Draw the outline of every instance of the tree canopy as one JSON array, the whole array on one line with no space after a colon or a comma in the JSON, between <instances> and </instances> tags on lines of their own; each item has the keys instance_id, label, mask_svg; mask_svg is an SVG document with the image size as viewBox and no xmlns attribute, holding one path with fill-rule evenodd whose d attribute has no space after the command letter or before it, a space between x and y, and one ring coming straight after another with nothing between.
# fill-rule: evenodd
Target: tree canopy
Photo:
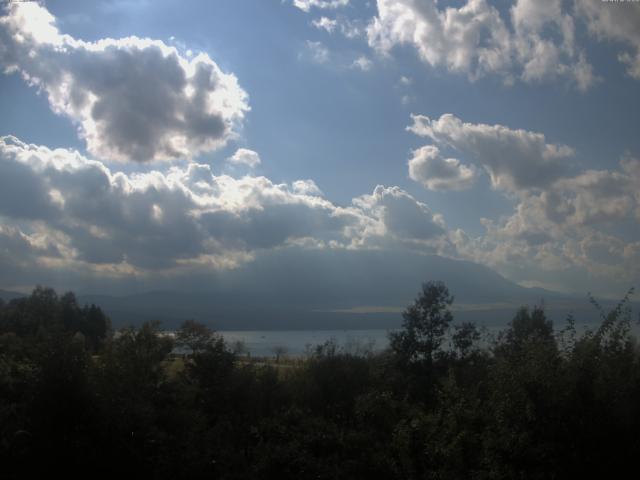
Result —
<instances>
[{"instance_id":1,"label":"tree canopy","mask_svg":"<svg viewBox=\"0 0 640 480\"><path fill-rule=\"evenodd\" d=\"M455 323L451 309L453 298L443 283L427 282L403 316L403 329L391 335L389 348L381 352L346 349L331 341L310 349L304 359L281 358L277 360L242 357L208 326L187 320L173 338L157 321L112 332L100 307L79 305L74 295L37 287L31 296L0 304L0 460L4 478L17 479L63 473L104 477L252 479L256 478L327 479L343 478L418 479L602 478L634 468L640 449L640 351L635 340L628 295L611 312L602 312L602 324L579 334L576 318L570 317L563 328L555 329L542 307L521 307L499 335L491 340L475 324Z\"/></svg>"}]
</instances>

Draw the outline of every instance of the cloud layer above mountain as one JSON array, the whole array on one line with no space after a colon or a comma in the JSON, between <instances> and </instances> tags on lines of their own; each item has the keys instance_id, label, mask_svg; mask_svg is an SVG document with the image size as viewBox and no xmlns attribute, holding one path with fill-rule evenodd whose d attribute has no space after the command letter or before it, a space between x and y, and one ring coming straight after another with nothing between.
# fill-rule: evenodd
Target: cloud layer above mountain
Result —
<instances>
[{"instance_id":1,"label":"cloud layer above mountain","mask_svg":"<svg viewBox=\"0 0 640 480\"><path fill-rule=\"evenodd\" d=\"M6 219L0 235L5 245L14 245L12 262L34 262L44 265L73 265L117 275L151 272L168 272L192 267L224 269L250 259L257 251L302 244L310 248L374 248L397 245L407 241L435 252L446 243L444 221L400 188L378 186L372 194L359 197L349 206L339 207L325 199L312 181L296 181L291 185L274 183L265 177L214 175L209 165L193 163L163 171L128 174L112 171L98 161L88 159L77 152L26 144L13 137L1 137L0 145L0 215Z\"/></svg>"}]
</instances>

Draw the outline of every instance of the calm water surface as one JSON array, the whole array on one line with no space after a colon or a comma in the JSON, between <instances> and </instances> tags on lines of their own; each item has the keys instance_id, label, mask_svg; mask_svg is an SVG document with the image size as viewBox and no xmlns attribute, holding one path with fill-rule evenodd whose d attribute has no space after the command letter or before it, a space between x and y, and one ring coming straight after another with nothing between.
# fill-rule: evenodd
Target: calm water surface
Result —
<instances>
[{"instance_id":1,"label":"calm water surface","mask_svg":"<svg viewBox=\"0 0 640 480\"><path fill-rule=\"evenodd\" d=\"M284 348L286 354L296 356L303 355L317 345L321 345L328 341L333 341L340 347L350 352L355 353L362 352L365 348L376 352L388 346L387 330L376 329L374 330L293 330L271 331L218 331L232 347L234 342L241 341L248 352L255 356L274 356L276 349Z\"/></svg>"},{"instance_id":2,"label":"calm water surface","mask_svg":"<svg viewBox=\"0 0 640 480\"><path fill-rule=\"evenodd\" d=\"M339 348L351 353L363 353L367 351L378 352L388 347L388 333L394 330L380 329L371 329L369 330L271 330L249 331L218 331L224 338L227 343L232 347L235 342L242 342L246 352L254 356L274 356L277 350L284 349L285 355L298 356L311 352L315 346L323 344L328 341L334 341ZM507 327L490 326L484 328L483 343L490 343L491 339L496 337L500 331ZM598 324L583 324L575 326L579 335L587 328L593 329L597 328ZM634 334L638 337L638 326L634 325ZM560 329L566 324L559 324Z\"/></svg>"}]
</instances>

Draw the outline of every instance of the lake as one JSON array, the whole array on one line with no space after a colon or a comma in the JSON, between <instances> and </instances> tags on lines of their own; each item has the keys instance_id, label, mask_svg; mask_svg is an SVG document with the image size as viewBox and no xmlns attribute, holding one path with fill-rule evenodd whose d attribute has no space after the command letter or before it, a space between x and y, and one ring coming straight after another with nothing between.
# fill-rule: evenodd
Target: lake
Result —
<instances>
[{"instance_id":1,"label":"lake","mask_svg":"<svg viewBox=\"0 0 640 480\"><path fill-rule=\"evenodd\" d=\"M231 346L238 341L243 342L246 349L253 356L274 356L275 349L281 347L286 351L286 355L298 356L303 355L315 346L330 341L335 341L337 345L352 353L362 352L365 348L374 351L380 351L387 347L388 343L387 332L390 330L376 329L370 330L297 330L245 331L218 331Z\"/></svg>"},{"instance_id":2,"label":"lake","mask_svg":"<svg viewBox=\"0 0 640 480\"><path fill-rule=\"evenodd\" d=\"M275 356L275 349L281 347L285 350L285 355L300 356L310 352L315 346L320 345L328 341L334 341L338 346L351 353L362 353L367 350L376 352L385 349L388 345L388 332L394 330L382 329L363 330L267 330L245 331L218 331L230 346L239 341L243 342L246 351L255 356ZM486 332L481 343L487 344L502 330L507 326L478 326ZM594 329L598 328L598 323L583 323L575 326L579 335L587 329ZM638 336L638 326L634 322L632 329L634 334ZM563 322L555 326L557 330L563 328L567 324Z\"/></svg>"}]
</instances>

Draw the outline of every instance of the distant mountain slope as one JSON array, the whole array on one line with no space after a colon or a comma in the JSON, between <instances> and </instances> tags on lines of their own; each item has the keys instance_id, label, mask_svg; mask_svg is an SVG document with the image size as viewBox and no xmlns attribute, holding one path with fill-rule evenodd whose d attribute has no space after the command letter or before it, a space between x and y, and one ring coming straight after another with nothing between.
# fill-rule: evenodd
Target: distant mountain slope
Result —
<instances>
[{"instance_id":1,"label":"distant mountain slope","mask_svg":"<svg viewBox=\"0 0 640 480\"><path fill-rule=\"evenodd\" d=\"M26 295L19 292L9 291L0 289L0 297L3 301L8 302L13 299L16 298L20 298L25 296Z\"/></svg>"},{"instance_id":2,"label":"distant mountain slope","mask_svg":"<svg viewBox=\"0 0 640 480\"><path fill-rule=\"evenodd\" d=\"M297 255L274 252L236 269L222 273L202 283L196 291L155 291L119 297L99 295L80 295L81 302L98 304L110 315L115 325L137 324L143 321L157 319L171 329L188 317L209 323L218 329L305 329L338 328L390 328L399 326L401 319L400 311L414 300L424 280L443 280L455 297L457 319L503 324L511 318L519 305L544 302L560 319L570 311L593 311L586 301L537 288L528 289L511 282L488 268L471 262L396 252L370 251L346 254L340 250L318 251L300 250Z\"/></svg>"}]
</instances>

